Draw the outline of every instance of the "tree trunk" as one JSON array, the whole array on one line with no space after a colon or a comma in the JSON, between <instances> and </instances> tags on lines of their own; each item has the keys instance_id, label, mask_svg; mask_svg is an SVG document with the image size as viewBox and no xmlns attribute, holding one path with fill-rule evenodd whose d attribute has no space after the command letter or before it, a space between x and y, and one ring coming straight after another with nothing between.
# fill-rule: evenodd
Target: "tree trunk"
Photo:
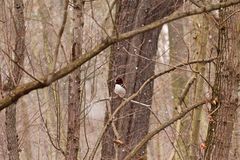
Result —
<instances>
[{"instance_id":1,"label":"tree trunk","mask_svg":"<svg viewBox=\"0 0 240 160\"><path fill-rule=\"evenodd\" d=\"M81 75L80 68L78 68L78 69L71 73L69 77L69 85L68 106L68 124L67 139L66 160L77 160L78 150L79 150L80 130L80 123L81 101L81 85L80 87ZM71 59L72 61L80 57L82 52L83 30L83 23L84 25L83 17L84 1L82 0L74 0L73 3L74 15L73 24L74 22L73 35L73 42Z\"/></svg>"},{"instance_id":2,"label":"tree trunk","mask_svg":"<svg viewBox=\"0 0 240 160\"><path fill-rule=\"evenodd\" d=\"M235 160L239 158L240 156L240 120L239 122L240 114L239 109L238 107L237 112L236 119L234 123L234 129L232 139L231 147L229 156L229 160Z\"/></svg>"},{"instance_id":3,"label":"tree trunk","mask_svg":"<svg viewBox=\"0 0 240 160\"><path fill-rule=\"evenodd\" d=\"M151 76L154 74L155 62L155 58L157 49L157 45L160 28L139 35L125 41L115 44L112 48L112 53L110 59L109 86L109 90L110 96L114 98L111 102L111 111L113 112L117 107L121 103L122 99L113 94L114 82L117 77L121 77L124 79L127 90L126 96L129 96L138 90L141 85ZM120 136L120 140L124 143L121 145L116 145L117 149L114 149L114 140L116 140L112 127L110 127L104 135L102 145L102 159L123 159L132 148L141 140L143 136L147 134L149 126L149 116L150 114L147 108L137 104L129 103L122 109L118 115L118 117L122 117L116 122L117 131ZM118 32L123 33L152 22L156 20L164 17L172 13L181 3L180 0L176 2L172 0L170 1L146 0L142 1L136 0L130 1L126 0L117 1L116 22L116 35ZM144 89L134 100L146 104L151 105L151 100L153 92L153 83L149 83ZM138 153L134 159L138 159L146 156L146 146L144 146ZM106 112L105 122L106 122L110 111Z\"/></svg>"},{"instance_id":4,"label":"tree trunk","mask_svg":"<svg viewBox=\"0 0 240 160\"><path fill-rule=\"evenodd\" d=\"M53 51L54 53L54 49L53 47L57 44L55 44L57 40L56 35L58 33L55 33L53 26L50 25L54 23L53 22L51 19L51 14L50 14L47 6L44 0L41 1L37 1L39 7L38 10L41 19L43 42L43 48L42 46L43 52L43 60L40 59L42 71L44 73L42 73L43 75L50 70L50 69L53 64L52 56ZM39 57L41 57L40 55Z\"/></svg>"},{"instance_id":5,"label":"tree trunk","mask_svg":"<svg viewBox=\"0 0 240 160\"><path fill-rule=\"evenodd\" d=\"M174 66L179 64L183 62L188 53L187 52L186 44L184 41L184 21L186 24L186 20L182 19L174 21L168 24L169 36L169 49L170 61L170 65ZM184 121L180 120L176 123L175 127L176 131L176 135L174 144L177 150L178 150L178 155L175 149L172 153L170 157L171 157L176 160L181 159L186 159L187 155L186 153L187 149L186 145L188 141L187 137L189 136L188 132L184 132L187 128L189 123L189 115ZM173 109L174 115L175 115L182 111L182 105L181 107L182 102L179 102L179 98L181 95L187 82L188 78L186 71L181 69L177 69L176 71L171 73L171 85L173 98L174 102L174 106L178 106L177 107Z\"/></svg>"},{"instance_id":6,"label":"tree trunk","mask_svg":"<svg viewBox=\"0 0 240 160\"><path fill-rule=\"evenodd\" d=\"M20 111L22 114L23 120L24 134L25 138L24 139L25 143L23 144L26 144L22 147L24 148L23 151L25 153L21 153L23 154L22 159L28 160L32 160L33 158L32 146L31 141L32 143L32 138L30 133L31 133L29 126L31 125L30 122L29 114L27 103L23 100L21 100L17 103L20 103L22 107L21 111ZM24 159L23 157L24 155Z\"/></svg>"},{"instance_id":7,"label":"tree trunk","mask_svg":"<svg viewBox=\"0 0 240 160\"><path fill-rule=\"evenodd\" d=\"M239 26L239 22L236 15L231 14L236 12L237 7L231 7L227 9L220 10L220 21L221 27L219 31L218 54L218 58L216 64L216 76L213 93L213 101L211 110L212 116L212 120L209 124L207 139L206 143L207 145L206 155L205 156L207 160L226 160L228 159L231 142L232 133L236 110L238 106L238 84L240 75L239 70L239 63L240 59L239 48Z\"/></svg>"},{"instance_id":8,"label":"tree trunk","mask_svg":"<svg viewBox=\"0 0 240 160\"><path fill-rule=\"evenodd\" d=\"M16 34L15 42L14 57L14 61L18 64L15 64L14 62L12 71L13 76L8 82L8 84L6 84L7 90L11 90L16 87L19 83L21 79L23 71L18 67L18 65L23 66L24 61L25 43L25 30L24 11L24 7L23 0L14 0L15 21L14 24L15 24ZM19 152L20 150L18 144L18 137L16 127L16 104L12 104L11 106L6 109L6 126L7 144L9 159L10 160L19 160Z\"/></svg>"},{"instance_id":9,"label":"tree trunk","mask_svg":"<svg viewBox=\"0 0 240 160\"><path fill-rule=\"evenodd\" d=\"M196 34L194 36L194 47L195 45L196 49L194 52L198 60L204 59L206 58L207 48L208 35L209 33L208 29L209 29L208 25L208 21L205 15L197 15L199 16L194 16L194 29L196 30ZM199 108L194 109L193 113L191 126L192 126L190 138L191 139L190 148L190 156L192 160L199 159L201 155L199 152L199 148L200 144L199 140L200 136L200 127L202 116L202 107L197 107ZM197 79L196 81L194 97L194 101L197 102L203 99L204 79L197 74L196 75ZM195 68L194 70L200 73L200 74L204 76L205 72L205 64L196 64Z\"/></svg>"},{"instance_id":10,"label":"tree trunk","mask_svg":"<svg viewBox=\"0 0 240 160\"><path fill-rule=\"evenodd\" d=\"M54 47L57 40L56 36L56 32L51 24L53 24L53 21L52 21L50 12L45 2L45 0L40 0L42 1L37 1L39 7L38 10L41 20L42 30L43 48L42 46L43 51L39 57L42 57L42 59L39 59L41 66L41 70L43 75L49 72L51 68L53 65L52 55L54 51ZM56 101L59 90L56 86L57 86L58 82L53 84L52 84L47 88L43 90L44 94L44 98L46 98L47 99L46 108L48 108L44 115L45 115L46 119L45 121L48 125L48 130L52 132L56 132L56 143L59 147L60 145L60 133L59 129L60 127L58 121L59 123L59 103ZM54 159L58 160L60 154L56 150L52 144L51 146L47 147L46 151L53 153L51 155L52 159ZM49 144L49 139L42 139L47 146Z\"/></svg>"}]
</instances>

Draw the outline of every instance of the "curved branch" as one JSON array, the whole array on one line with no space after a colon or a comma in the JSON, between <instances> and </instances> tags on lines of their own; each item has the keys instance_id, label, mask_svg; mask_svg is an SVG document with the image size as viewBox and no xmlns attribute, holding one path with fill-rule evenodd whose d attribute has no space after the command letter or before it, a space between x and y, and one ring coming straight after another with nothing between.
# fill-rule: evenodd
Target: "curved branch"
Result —
<instances>
[{"instance_id":1,"label":"curved branch","mask_svg":"<svg viewBox=\"0 0 240 160\"><path fill-rule=\"evenodd\" d=\"M172 71L176 70L177 68L192 64L197 63L208 63L214 60L216 58L214 58L207 60L195 61L184 63L176 66L164 71L159 73L152 76L144 82L138 90L138 91L134 93L129 97L123 101L122 102L115 110L109 118L105 125L101 131L94 147L90 156L89 160L93 160L99 146L102 139L103 135L114 119L114 118L117 114L128 102L132 101L135 97L139 95L139 93L143 90L145 86L157 78L163 75L171 72Z\"/></svg>"},{"instance_id":2,"label":"curved branch","mask_svg":"<svg viewBox=\"0 0 240 160\"><path fill-rule=\"evenodd\" d=\"M166 122L157 128L146 135L136 146L125 158L124 160L129 160L136 155L137 152L150 140L152 140L150 139L161 131L183 117L189 112L198 107L203 105L204 104L208 102L204 101L201 101L203 102L200 102L186 109L182 112L167 122Z\"/></svg>"},{"instance_id":3,"label":"curved branch","mask_svg":"<svg viewBox=\"0 0 240 160\"><path fill-rule=\"evenodd\" d=\"M34 90L46 87L57 80L62 78L70 73L79 67L92 58L96 56L105 49L109 47L111 45L122 40L124 40L132 37L136 35L159 27L165 24L178 19L193 15L202 14L200 13L208 12L222 8L225 8L240 3L240 0L233 0L231 1L214 4L208 5L202 8L199 8L191 11L187 11L179 13L173 14L162 19L149 24L139 28L116 36L108 37L100 44L95 47L94 49L87 53L83 55L78 59L70 63L58 71L47 76L39 80L42 82L34 81L30 82L22 85L13 90L5 97L1 100L0 101L0 111L7 107L11 104L15 102L20 98L25 95Z\"/></svg>"}]
</instances>

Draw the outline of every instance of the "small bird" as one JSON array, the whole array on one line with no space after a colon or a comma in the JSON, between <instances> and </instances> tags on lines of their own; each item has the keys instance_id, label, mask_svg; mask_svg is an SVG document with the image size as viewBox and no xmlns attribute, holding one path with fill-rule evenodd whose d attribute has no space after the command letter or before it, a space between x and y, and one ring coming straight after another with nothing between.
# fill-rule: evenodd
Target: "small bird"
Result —
<instances>
[{"instance_id":1,"label":"small bird","mask_svg":"<svg viewBox=\"0 0 240 160\"><path fill-rule=\"evenodd\" d=\"M119 97L123 98L125 96L126 92L126 88L123 82L123 79L121 78L117 78L115 82L114 94L115 92Z\"/></svg>"}]
</instances>

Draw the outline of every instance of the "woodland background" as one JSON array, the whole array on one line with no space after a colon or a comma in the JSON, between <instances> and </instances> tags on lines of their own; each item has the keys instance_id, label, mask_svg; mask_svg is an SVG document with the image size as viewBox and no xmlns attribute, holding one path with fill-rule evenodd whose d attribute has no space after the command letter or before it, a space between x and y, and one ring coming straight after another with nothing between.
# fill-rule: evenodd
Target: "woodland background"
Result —
<instances>
[{"instance_id":1,"label":"woodland background","mask_svg":"<svg viewBox=\"0 0 240 160\"><path fill-rule=\"evenodd\" d=\"M0 160L58 160L62 159L71 160L95 159L110 160L144 159L155 160L195 160L199 159L216 160L233 160L240 159L240 132L239 113L240 49L240 0L123 0L0 0L0 142ZM113 93L114 82L117 77L123 77L127 90L126 98L122 99Z\"/></svg>"}]
</instances>

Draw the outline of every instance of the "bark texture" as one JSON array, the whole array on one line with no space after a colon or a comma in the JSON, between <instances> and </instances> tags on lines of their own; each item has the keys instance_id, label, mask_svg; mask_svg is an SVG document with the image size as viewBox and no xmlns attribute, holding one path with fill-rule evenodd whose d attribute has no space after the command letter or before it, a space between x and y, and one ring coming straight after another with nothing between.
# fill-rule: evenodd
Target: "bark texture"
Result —
<instances>
[{"instance_id":1,"label":"bark texture","mask_svg":"<svg viewBox=\"0 0 240 160\"><path fill-rule=\"evenodd\" d=\"M220 10L220 22L222 25L219 31L218 54L218 58L216 64L216 78L214 88L213 96L214 102L212 105L212 121L210 121L207 138L207 149L205 159L210 160L216 160L214 159L222 160L226 160L228 159L231 142L231 139L233 130L233 126L235 118L236 109L238 108L238 84L240 76L239 69L239 62L240 58L239 51L239 46L240 42L239 37L239 26L237 18L232 13L236 11L237 7L229 7L231 8Z\"/></svg>"},{"instance_id":2,"label":"bark texture","mask_svg":"<svg viewBox=\"0 0 240 160\"><path fill-rule=\"evenodd\" d=\"M14 14L15 19L14 19L16 39L15 37L15 47L13 52L14 56L13 60L14 59L15 63L13 63L13 66L11 71L13 75L11 79L9 80L7 85L5 87L6 91L10 90L18 86L19 83L21 79L23 71L19 68L19 66L23 66L24 61L25 43L25 30L24 11L24 7L23 0L14 0L14 8L15 16ZM20 150L18 144L18 136L16 126L16 106L17 105L13 104L11 106L6 109L6 128L7 142L7 146L9 158L9 160L19 160L19 152Z\"/></svg>"},{"instance_id":3,"label":"bark texture","mask_svg":"<svg viewBox=\"0 0 240 160\"><path fill-rule=\"evenodd\" d=\"M200 60L200 59L204 59L206 58L207 50L207 45L209 32L209 28L208 21L205 15L199 15L195 17L194 18L194 28L197 32L194 39L194 45L196 48L195 52L197 57L196 58ZM193 160L198 159L201 157L201 153L199 152L200 140L199 142L200 136L200 127L203 116L202 115L202 107L201 107L194 109L192 117L191 127L191 133L190 137L191 141L190 152L190 158ZM194 94L194 101L197 102L202 99L203 99L204 85L204 79L198 74L196 74L197 79L196 82ZM194 70L198 72L202 75L204 76L205 74L205 64L197 64Z\"/></svg>"},{"instance_id":4,"label":"bark texture","mask_svg":"<svg viewBox=\"0 0 240 160\"><path fill-rule=\"evenodd\" d=\"M176 21L175 21L168 24L169 42L169 47L170 61L169 63L173 66L175 66L184 61L185 57L189 56L188 55L187 47L185 42L184 41L184 24L187 23L185 19L181 19ZM180 101L181 94L184 90L185 87L188 80L188 76L186 71L181 69L177 69L176 71L171 73L171 85L173 98L174 102L174 106L176 106L173 110L174 115L175 115L182 111L182 105L181 105L183 101L186 103L188 101L181 100ZM187 119L177 121L177 122L175 126L176 131L176 135L174 144L177 150L174 149L170 156L171 157L175 160L181 159L185 159L187 157L186 150L186 145L188 142L188 138L184 138L189 136L188 132L184 131L188 129L189 116L185 118ZM185 100L187 100L187 97L184 97Z\"/></svg>"},{"instance_id":5,"label":"bark texture","mask_svg":"<svg viewBox=\"0 0 240 160\"><path fill-rule=\"evenodd\" d=\"M79 151L80 129L80 123L81 101L81 85L80 87L81 75L80 68L78 68L78 69L71 73L69 77L69 85L68 106L68 124L67 139L66 156L66 160L77 160L78 151ZM73 37L74 39L72 48L71 61L73 61L80 57L82 52L83 28L83 17L84 1L82 0L75 0L73 1L74 9L74 17L73 22L74 20Z\"/></svg>"},{"instance_id":6,"label":"bark texture","mask_svg":"<svg viewBox=\"0 0 240 160\"><path fill-rule=\"evenodd\" d=\"M42 31L42 36L43 44L42 48L43 52L39 54L41 54L43 58L39 60L41 67L42 74L44 75L50 71L51 67L53 64L52 55L54 51L54 47L57 40L56 32L52 26L50 25L53 24L53 20L51 18L51 14L46 3L46 0L40 0L42 1L37 1L39 7L38 10L41 19ZM52 125L48 125L48 130L54 131L55 132L56 130L56 143L55 143L60 149L60 118L59 114L60 110L58 99L59 88L57 87L59 83L58 82L50 85L50 87L46 88L44 91L44 98L48 99L48 101L46 107L48 109L46 113L46 118L45 123L49 124L53 124ZM51 154L55 159L59 159L60 152L55 152L56 150L52 144L50 147L49 145L48 151L53 153ZM48 144L49 142L47 139L44 143ZM55 1L56 5L58 2L53 0L53 4ZM41 57L40 55L37 56Z\"/></svg>"},{"instance_id":7,"label":"bark texture","mask_svg":"<svg viewBox=\"0 0 240 160\"><path fill-rule=\"evenodd\" d=\"M155 59L157 48L157 44L160 28L138 35L128 40L115 44L112 48L112 53L110 59L109 86L109 90L110 96L114 98L111 102L111 111L113 112L122 100L113 93L114 82L117 77L121 77L124 79L127 90L127 96L128 96L137 91L144 81L154 74L155 63ZM102 145L102 159L113 159L116 157L119 159L123 159L139 141L147 134L149 126L149 111L144 107L140 105L129 103L119 113L118 117L122 117L116 123L117 132L120 136L120 140L124 144L114 146L114 140L116 140L116 132L115 135L111 126L104 135ZM126 0L117 1L116 20L116 34L126 32L147 24L171 14L181 3L181 1L169 1L163 0L159 1L155 0L136 0L130 1ZM151 105L151 100L153 92L153 83L149 83L144 89L134 100L142 103ZM142 158L146 156L146 145L137 154L134 159ZM110 110L106 114L105 121L107 121Z\"/></svg>"},{"instance_id":8,"label":"bark texture","mask_svg":"<svg viewBox=\"0 0 240 160\"><path fill-rule=\"evenodd\" d=\"M44 76L41 80L41 81L34 80L30 82L24 84L13 90L12 91L13 95L6 97L1 100L0 101L0 110L2 110L18 100L20 98L37 89L43 88L48 86L54 82L64 77L85 63L89 60L101 53L101 51L102 51L111 45L139 34L156 28L161 26L162 25L175 20L178 19L189 16L199 14L216 10L220 8L225 8L240 3L240 0L234 1L236 0L232 0L227 2L207 5L206 7L199 8L189 11L184 11L184 12L180 14L176 14L172 15L167 18L156 21L144 27L141 27L132 31L122 34L117 37L118 36L111 36L106 38L98 45L97 45L91 50L76 60L63 67L56 72L50 75L46 76ZM182 1L176 1L179 3Z\"/></svg>"}]
</instances>

